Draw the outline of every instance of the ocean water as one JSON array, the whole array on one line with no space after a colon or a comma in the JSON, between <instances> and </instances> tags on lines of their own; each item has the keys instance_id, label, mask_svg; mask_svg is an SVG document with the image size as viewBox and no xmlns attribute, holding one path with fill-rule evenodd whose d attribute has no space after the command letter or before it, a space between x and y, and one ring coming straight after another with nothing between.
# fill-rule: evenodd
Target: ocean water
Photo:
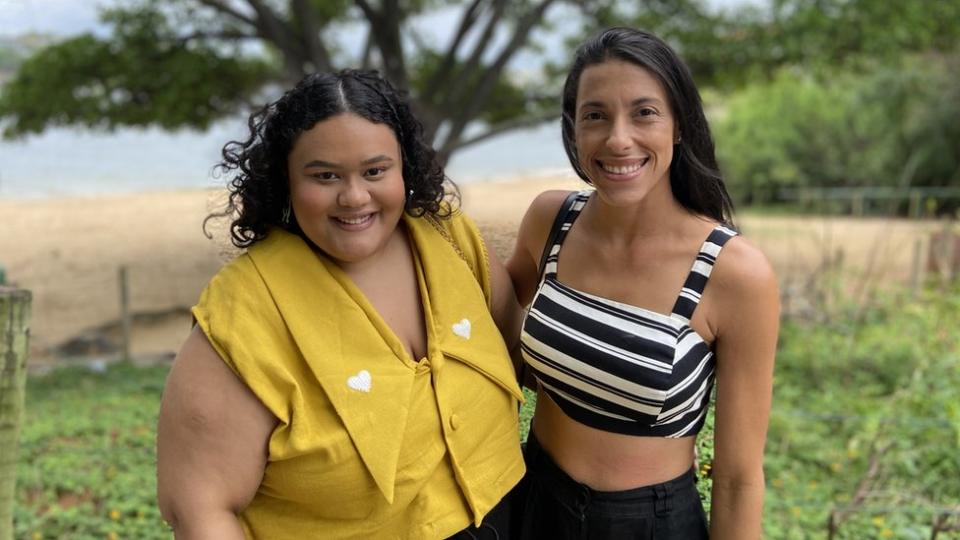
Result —
<instances>
[{"instance_id":1,"label":"ocean water","mask_svg":"<svg viewBox=\"0 0 960 540\"><path fill-rule=\"evenodd\" d=\"M16 141L0 141L0 198L15 199L72 196L92 196L101 194L198 189L224 186L227 179L213 172L225 142L246 136L245 123L239 120L219 122L206 132L187 131L167 132L157 129L123 129L108 133L68 128L51 129L39 135ZM459 183L568 171L569 167L561 143L558 124L552 123L535 128L510 133L467 148L454 155L447 169L448 176Z\"/></svg>"}]
</instances>

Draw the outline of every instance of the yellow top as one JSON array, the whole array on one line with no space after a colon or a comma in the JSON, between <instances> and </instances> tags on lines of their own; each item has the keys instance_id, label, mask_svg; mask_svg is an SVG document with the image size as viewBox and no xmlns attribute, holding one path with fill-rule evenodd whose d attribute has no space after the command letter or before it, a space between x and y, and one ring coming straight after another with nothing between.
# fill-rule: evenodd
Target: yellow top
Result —
<instances>
[{"instance_id":1,"label":"yellow top","mask_svg":"<svg viewBox=\"0 0 960 540\"><path fill-rule=\"evenodd\" d=\"M192 313L216 350L279 421L269 440L268 461L259 491L239 517L248 537L268 539L303 538L444 538L480 520L519 480L525 471L519 448L517 403L522 397L504 343L489 313L490 281L485 247L473 223L460 214L440 222L449 240L423 218L403 217L413 247L427 333L427 357L415 362L365 297L335 263L313 252L301 238L278 229L222 269L204 290Z\"/></svg>"}]
</instances>

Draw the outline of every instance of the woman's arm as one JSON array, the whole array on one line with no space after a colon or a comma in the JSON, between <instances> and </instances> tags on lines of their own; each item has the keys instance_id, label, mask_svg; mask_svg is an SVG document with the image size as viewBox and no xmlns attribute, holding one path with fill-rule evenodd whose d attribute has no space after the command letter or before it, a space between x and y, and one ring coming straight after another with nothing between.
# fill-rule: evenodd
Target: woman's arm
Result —
<instances>
[{"instance_id":1,"label":"woman's arm","mask_svg":"<svg viewBox=\"0 0 960 540\"><path fill-rule=\"evenodd\" d=\"M561 206L569 191L552 190L540 194L532 202L521 222L514 250L506 265L520 304L525 307L532 301L540 278L538 266L544 246L550 233L550 228Z\"/></svg>"},{"instance_id":2,"label":"woman's arm","mask_svg":"<svg viewBox=\"0 0 960 540\"><path fill-rule=\"evenodd\" d=\"M519 345L519 332L522 326L523 307L528 306L534 296L539 279L539 262L543 247L549 235L551 226L560 206L569 192L563 191L548 191L538 195L530 205L521 222L513 252L505 266L504 279L509 279L512 284L511 290L515 293L515 302L519 301L520 310L518 311L517 338L510 349L518 379L522 378L522 358ZM533 388L537 385L528 374L527 380L520 380L521 385Z\"/></svg>"},{"instance_id":3,"label":"woman's arm","mask_svg":"<svg viewBox=\"0 0 960 540\"><path fill-rule=\"evenodd\" d=\"M201 330L194 328L175 360L163 392L158 427L158 501L162 516L173 529L177 540L206 538L243 539L244 535L236 516L253 498L261 482L267 458L267 442L276 422L275 418L221 359Z\"/></svg>"},{"instance_id":4,"label":"woman's arm","mask_svg":"<svg viewBox=\"0 0 960 540\"><path fill-rule=\"evenodd\" d=\"M491 314L503 337L504 341L514 360L514 368L519 373L515 352L519 345L519 334L522 323L522 309L518 301L509 275L493 249L487 249L490 269L491 297Z\"/></svg>"},{"instance_id":5,"label":"woman's arm","mask_svg":"<svg viewBox=\"0 0 960 540\"><path fill-rule=\"evenodd\" d=\"M740 238L733 238L721 254L707 288L712 288L715 299L707 315L708 321L715 321L715 352L717 360L717 394L710 537L715 540L761 538L764 489L763 456L772 396L773 369L779 323L779 297L776 278L769 264L761 252Z\"/></svg>"}]
</instances>

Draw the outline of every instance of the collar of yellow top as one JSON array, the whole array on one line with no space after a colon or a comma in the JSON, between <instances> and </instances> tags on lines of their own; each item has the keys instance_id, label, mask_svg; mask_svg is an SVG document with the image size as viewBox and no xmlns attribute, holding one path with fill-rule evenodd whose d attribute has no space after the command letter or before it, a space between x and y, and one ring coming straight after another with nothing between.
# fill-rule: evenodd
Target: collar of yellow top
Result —
<instances>
[{"instance_id":1,"label":"collar of yellow top","mask_svg":"<svg viewBox=\"0 0 960 540\"><path fill-rule=\"evenodd\" d=\"M316 255L300 237L276 229L265 239L249 250L250 257L267 286L297 346L342 420L364 463L387 500L393 502L397 464L407 420L407 410L415 371L399 359L410 357L402 345L369 302L340 268L326 257ZM443 389L440 374L444 362L453 360L468 364L516 397L523 399L498 330L491 318L481 289L469 267L445 238L424 219L404 215L404 219L421 266L429 304L425 310L429 358L438 393ZM362 369L371 373L369 392L359 391L347 383L353 376L359 382ZM362 360L382 356L384 342L395 353L398 361L364 364ZM464 337L464 318L469 322L469 337ZM378 334L382 342L371 339Z\"/></svg>"}]
</instances>

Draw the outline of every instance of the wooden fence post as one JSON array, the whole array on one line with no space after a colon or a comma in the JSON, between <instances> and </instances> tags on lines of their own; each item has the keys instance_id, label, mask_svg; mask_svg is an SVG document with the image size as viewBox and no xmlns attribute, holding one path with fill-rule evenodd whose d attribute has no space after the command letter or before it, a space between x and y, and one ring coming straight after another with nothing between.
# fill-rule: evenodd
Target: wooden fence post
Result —
<instances>
[{"instance_id":1,"label":"wooden fence post","mask_svg":"<svg viewBox=\"0 0 960 540\"><path fill-rule=\"evenodd\" d=\"M865 196L863 190L855 190L852 197L851 208L852 214L856 217L863 217L864 213L864 204Z\"/></svg>"},{"instance_id":2,"label":"wooden fence post","mask_svg":"<svg viewBox=\"0 0 960 540\"><path fill-rule=\"evenodd\" d=\"M14 536L13 525L13 507L15 492L16 470L20 428L24 405L27 360L29 349L29 328L31 295L29 291L0 286L0 540L12 540Z\"/></svg>"},{"instance_id":3,"label":"wooden fence post","mask_svg":"<svg viewBox=\"0 0 960 540\"><path fill-rule=\"evenodd\" d=\"M912 264L911 267L910 287L912 292L915 296L918 295L923 285L923 266L922 262L923 258L923 240L918 238L914 243Z\"/></svg>"},{"instance_id":4,"label":"wooden fence post","mask_svg":"<svg viewBox=\"0 0 960 540\"><path fill-rule=\"evenodd\" d=\"M913 219L919 219L922 217L921 192L914 189L909 191L909 205L908 216Z\"/></svg>"},{"instance_id":5,"label":"wooden fence post","mask_svg":"<svg viewBox=\"0 0 960 540\"><path fill-rule=\"evenodd\" d=\"M118 280L120 300L120 314L122 349L121 354L121 360L125 362L131 361L131 343L132 321L129 305L129 294L128 271L127 266L120 266L118 270Z\"/></svg>"}]
</instances>

